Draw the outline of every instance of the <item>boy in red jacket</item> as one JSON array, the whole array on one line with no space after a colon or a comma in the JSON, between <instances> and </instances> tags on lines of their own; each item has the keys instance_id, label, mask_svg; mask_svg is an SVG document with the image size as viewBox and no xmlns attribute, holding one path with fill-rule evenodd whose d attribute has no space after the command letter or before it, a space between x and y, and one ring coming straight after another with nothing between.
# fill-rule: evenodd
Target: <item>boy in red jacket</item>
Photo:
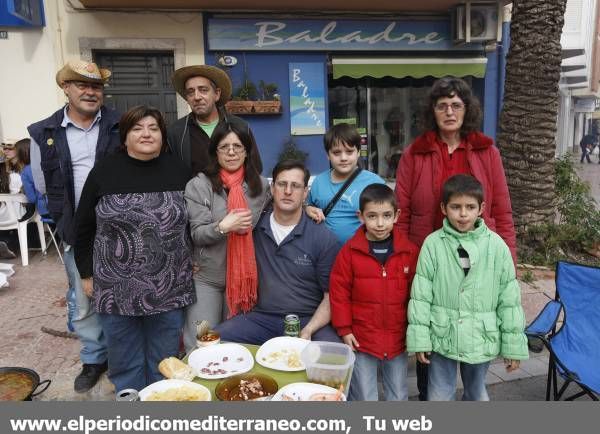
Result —
<instances>
[{"instance_id":1,"label":"boy in red jacket","mask_svg":"<svg viewBox=\"0 0 600 434\"><path fill-rule=\"evenodd\" d=\"M358 217L363 224L343 247L337 257L330 276L330 298L332 323L345 343L357 352L349 394L351 400L378 400L377 369L380 365L383 376L384 395L386 400L408 400L407 379L407 357L405 344L407 325L407 307L418 255L418 248L399 232L395 224L400 213L394 193L387 185L373 184L364 189L360 196Z\"/></svg>"}]
</instances>

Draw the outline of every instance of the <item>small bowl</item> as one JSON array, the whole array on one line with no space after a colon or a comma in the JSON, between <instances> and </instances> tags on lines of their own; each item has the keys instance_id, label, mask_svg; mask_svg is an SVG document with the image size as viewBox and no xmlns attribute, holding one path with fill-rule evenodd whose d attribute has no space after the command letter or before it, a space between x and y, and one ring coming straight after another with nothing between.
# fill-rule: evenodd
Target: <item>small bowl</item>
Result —
<instances>
[{"instance_id":1,"label":"small bowl","mask_svg":"<svg viewBox=\"0 0 600 434\"><path fill-rule=\"evenodd\" d=\"M210 330L205 334L201 337L197 338L197 346L200 348L218 344L220 343L220 335L218 332Z\"/></svg>"},{"instance_id":2,"label":"small bowl","mask_svg":"<svg viewBox=\"0 0 600 434\"><path fill-rule=\"evenodd\" d=\"M217 384L215 389L215 393L218 399L222 401L245 401L239 394L239 386L241 380L251 381L257 379L260 383L265 394L249 398L248 400L262 400L275 394L279 388L277 382L270 376L263 374L257 374L250 373L233 376Z\"/></svg>"}]
</instances>

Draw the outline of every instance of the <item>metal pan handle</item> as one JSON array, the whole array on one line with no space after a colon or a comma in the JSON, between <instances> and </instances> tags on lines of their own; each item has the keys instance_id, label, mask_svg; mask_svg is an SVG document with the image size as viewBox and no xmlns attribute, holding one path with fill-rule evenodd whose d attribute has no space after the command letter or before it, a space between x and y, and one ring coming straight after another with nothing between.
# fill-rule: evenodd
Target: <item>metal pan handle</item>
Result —
<instances>
[{"instance_id":1,"label":"metal pan handle","mask_svg":"<svg viewBox=\"0 0 600 434\"><path fill-rule=\"evenodd\" d=\"M37 396L45 391L50 386L51 380L48 379L48 380L41 381L36 387L34 390L34 392L29 396L33 397ZM39 386L43 386L41 390L37 390L41 387Z\"/></svg>"}]
</instances>

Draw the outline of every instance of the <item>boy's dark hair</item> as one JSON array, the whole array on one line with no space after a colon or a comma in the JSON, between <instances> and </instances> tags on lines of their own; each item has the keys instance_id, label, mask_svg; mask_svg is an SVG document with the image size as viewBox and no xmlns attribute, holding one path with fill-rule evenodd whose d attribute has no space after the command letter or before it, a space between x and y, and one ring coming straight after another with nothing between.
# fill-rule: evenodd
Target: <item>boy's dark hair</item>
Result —
<instances>
[{"instance_id":1,"label":"boy's dark hair","mask_svg":"<svg viewBox=\"0 0 600 434\"><path fill-rule=\"evenodd\" d=\"M442 204L447 205L451 198L456 195L461 196L467 196L475 198L480 206L484 199L484 194L482 184L474 177L470 175L459 174L451 177L445 182L442 188Z\"/></svg>"},{"instance_id":2,"label":"boy's dark hair","mask_svg":"<svg viewBox=\"0 0 600 434\"><path fill-rule=\"evenodd\" d=\"M310 177L310 173L303 162L299 160L289 160L283 160L276 164L272 171L272 182L274 183L281 172L294 169L298 169L304 171L304 181L305 187L308 186L309 181Z\"/></svg>"},{"instance_id":3,"label":"boy's dark hair","mask_svg":"<svg viewBox=\"0 0 600 434\"><path fill-rule=\"evenodd\" d=\"M359 200L359 208L362 213L368 203L386 203L391 204L395 212L398 209L396 197L394 191L388 186L384 184L371 184L364 189L361 194Z\"/></svg>"},{"instance_id":4,"label":"boy's dark hair","mask_svg":"<svg viewBox=\"0 0 600 434\"><path fill-rule=\"evenodd\" d=\"M326 133L324 137L324 148L327 153L336 143L344 143L351 147L355 147L359 152L360 150L361 137L356 128L346 123L340 123L330 128Z\"/></svg>"},{"instance_id":5,"label":"boy's dark hair","mask_svg":"<svg viewBox=\"0 0 600 434\"><path fill-rule=\"evenodd\" d=\"M434 107L440 98L457 96L462 100L465 105L465 112L463 122L460 131L461 136L465 137L468 133L476 131L480 128L482 113L479 101L472 91L470 86L464 80L454 77L445 77L436 81L431 88L423 114L423 126L425 131L432 130L437 132L439 128L435 118Z\"/></svg>"}]
</instances>

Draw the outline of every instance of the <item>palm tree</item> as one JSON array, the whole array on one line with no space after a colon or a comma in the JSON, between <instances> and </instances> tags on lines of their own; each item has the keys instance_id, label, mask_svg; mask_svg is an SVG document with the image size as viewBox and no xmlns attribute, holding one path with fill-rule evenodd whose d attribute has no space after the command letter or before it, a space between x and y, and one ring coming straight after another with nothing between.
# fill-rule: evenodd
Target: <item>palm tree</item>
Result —
<instances>
[{"instance_id":1,"label":"palm tree","mask_svg":"<svg viewBox=\"0 0 600 434\"><path fill-rule=\"evenodd\" d=\"M556 145L555 138L559 100L558 85L561 69L561 45L560 41L564 20L566 0L515 0L513 4L510 32L511 43L507 58L505 90L498 142L501 150L513 207L513 212L517 233L523 234L528 226L553 221L556 210L554 184L554 162Z\"/></svg>"}]
</instances>

